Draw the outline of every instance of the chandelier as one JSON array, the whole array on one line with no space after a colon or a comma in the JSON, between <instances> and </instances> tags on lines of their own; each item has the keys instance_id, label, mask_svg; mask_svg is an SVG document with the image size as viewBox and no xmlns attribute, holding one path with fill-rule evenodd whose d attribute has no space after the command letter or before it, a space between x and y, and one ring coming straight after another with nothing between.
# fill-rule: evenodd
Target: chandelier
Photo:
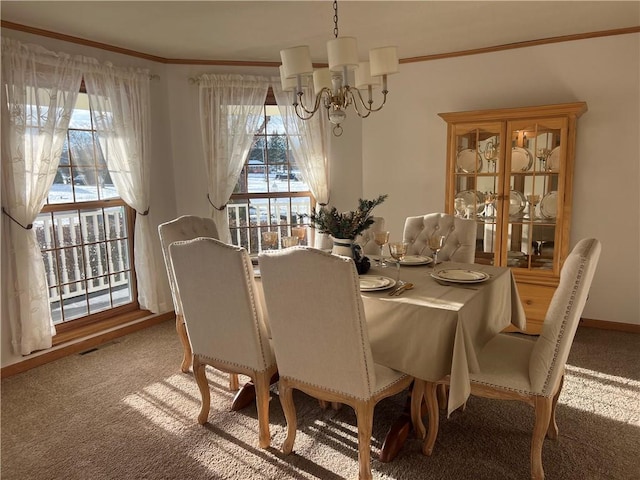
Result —
<instances>
[{"instance_id":1,"label":"chandelier","mask_svg":"<svg viewBox=\"0 0 640 480\"><path fill-rule=\"evenodd\" d=\"M309 46L296 46L280 51L282 63L280 67L281 82L283 90L293 92L293 106L297 116L303 120L309 120L322 108L326 109L328 119L333 125L333 135L341 136L343 131L341 124L345 120L347 108L352 104L359 117L366 118L373 112L379 111L385 104L388 91L387 86L387 75L398 73L397 47L391 46L370 49L368 62L359 62L356 37L338 37L338 13L337 0L333 0L334 39L327 41L328 68L313 69ZM308 80L311 75L313 79L313 86L316 94L310 105L304 102L303 82ZM379 87L382 82L382 102L374 108L373 89ZM349 74L351 70L355 71L355 86L350 85Z\"/></svg>"}]
</instances>

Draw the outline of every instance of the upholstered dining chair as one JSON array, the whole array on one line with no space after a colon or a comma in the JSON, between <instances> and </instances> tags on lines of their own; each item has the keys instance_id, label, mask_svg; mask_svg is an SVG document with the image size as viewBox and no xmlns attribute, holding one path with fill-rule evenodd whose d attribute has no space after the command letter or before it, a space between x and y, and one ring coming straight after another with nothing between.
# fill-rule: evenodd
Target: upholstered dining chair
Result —
<instances>
[{"instance_id":1,"label":"upholstered dining chair","mask_svg":"<svg viewBox=\"0 0 640 480\"><path fill-rule=\"evenodd\" d=\"M169 253L169 245L176 241L182 241L200 237L208 237L218 239L219 237L216 225L213 219L189 215L183 215L173 220L163 223L158 226L158 231L163 253L164 260L172 296L176 318L176 329L183 348L183 357L181 369L184 373L188 372L192 362L192 354L189 340L184 323L184 317L180 298L177 290ZM237 390L237 383L233 389Z\"/></svg>"},{"instance_id":2,"label":"upholstered dining chair","mask_svg":"<svg viewBox=\"0 0 640 480\"><path fill-rule=\"evenodd\" d=\"M240 247L229 245L212 238L198 238L192 240L172 243L169 248L177 287L182 303L185 321L193 351L193 372L202 397L202 406L198 418L200 425L207 422L210 406L210 393L205 372L206 364L228 373L242 374L251 377L255 387L259 427L259 446L266 449L270 444L269 423L269 388L271 379L278 370L265 323L261 305L256 296L253 268L247 251Z\"/></svg>"},{"instance_id":3,"label":"upholstered dining chair","mask_svg":"<svg viewBox=\"0 0 640 480\"><path fill-rule=\"evenodd\" d=\"M471 394L494 399L523 401L535 407L535 418L530 455L532 479L543 479L542 450L545 435L552 439L558 439L558 429L555 416L557 402L563 385L565 365L588 294L601 251L601 243L596 239L583 239L576 244L563 264L560 277L560 282L547 311L542 331L537 339L509 334L498 334L486 344L479 355L480 372L471 374ZM438 409L436 395L437 384L448 382L446 378L439 382L425 382L417 379L414 388L414 395L426 395L429 419L428 434L423 444L423 453L428 456L432 453L438 430Z\"/></svg>"},{"instance_id":4,"label":"upholstered dining chair","mask_svg":"<svg viewBox=\"0 0 640 480\"><path fill-rule=\"evenodd\" d=\"M295 247L277 252L268 252L260 255L260 265L265 299L279 372L279 393L287 424L287 436L282 446L283 453L288 454L293 450L297 426L296 412L292 394L295 388L323 401L342 403L354 408L357 420L358 438L359 480L371 480L370 451L374 407L379 400L398 393L407 388L412 381L412 377L375 363L371 352L362 300L360 296L358 275L353 260L306 247ZM416 402L412 418L420 420L419 410L420 405Z\"/></svg>"},{"instance_id":5,"label":"upholstered dining chair","mask_svg":"<svg viewBox=\"0 0 640 480\"><path fill-rule=\"evenodd\" d=\"M383 217L373 217L374 223L369 226L369 228L356 237L355 242L362 246L362 251L364 255L379 255L380 251L379 247L374 240L374 235L376 232L383 231L385 227L385 221Z\"/></svg>"},{"instance_id":6,"label":"upholstered dining chair","mask_svg":"<svg viewBox=\"0 0 640 480\"><path fill-rule=\"evenodd\" d=\"M403 233L403 241L409 244L407 255L432 255L433 253L429 247L429 238L436 234L445 235L445 242L443 247L438 253L438 262L448 260L465 263L474 263L476 246L477 226L474 220L461 218L445 213L433 213L420 216L406 217Z\"/></svg>"}]
</instances>

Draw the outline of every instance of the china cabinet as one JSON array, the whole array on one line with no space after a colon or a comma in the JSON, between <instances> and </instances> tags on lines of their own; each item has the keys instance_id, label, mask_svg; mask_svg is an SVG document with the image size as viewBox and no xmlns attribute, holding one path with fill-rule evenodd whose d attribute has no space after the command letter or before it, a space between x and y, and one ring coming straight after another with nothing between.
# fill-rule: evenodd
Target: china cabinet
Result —
<instances>
[{"instance_id":1,"label":"china cabinet","mask_svg":"<svg viewBox=\"0 0 640 480\"><path fill-rule=\"evenodd\" d=\"M512 267L527 318L527 333L539 333L551 298L558 284L561 266L569 251L569 233L571 221L576 128L577 119L587 110L586 102L530 107L447 113L438 114L448 123L447 144L447 175L445 207L448 213L475 219L477 223L476 263Z\"/></svg>"}]
</instances>

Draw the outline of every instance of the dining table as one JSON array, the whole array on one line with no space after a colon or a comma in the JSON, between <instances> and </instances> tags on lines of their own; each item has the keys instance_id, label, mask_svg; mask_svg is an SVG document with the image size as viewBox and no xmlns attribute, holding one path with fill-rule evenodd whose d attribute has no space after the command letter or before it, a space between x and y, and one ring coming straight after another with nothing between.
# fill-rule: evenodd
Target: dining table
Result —
<instances>
[{"instance_id":1,"label":"dining table","mask_svg":"<svg viewBox=\"0 0 640 480\"><path fill-rule=\"evenodd\" d=\"M445 262L437 265L436 269L429 265L401 266L399 278L404 282L412 283L413 287L396 296L389 296L389 288L361 292L367 323L373 358L378 363L427 381L436 381L450 375L450 386L447 409L450 414L465 403L470 393L469 372L479 372L478 355L483 346L495 335L511 325L523 331L526 325L526 318L511 269L488 265ZM480 280L438 280L438 273L453 270L486 273ZM395 267L380 268L373 266L366 276L388 278L395 282Z\"/></svg>"},{"instance_id":2,"label":"dining table","mask_svg":"<svg viewBox=\"0 0 640 480\"><path fill-rule=\"evenodd\" d=\"M400 267L399 278L402 282L413 284L411 288L391 297L392 288L381 288L361 292L367 323L372 353L375 362L426 381L437 381L449 376L449 390L446 406L448 415L466 403L470 393L470 373L479 371L478 355L482 348L492 337L511 326L524 331L526 318L511 269L497 266L448 262L440 263L436 266L426 263L412 263ZM405 440L397 438L408 433L409 414L405 414L390 430L381 450L380 457L382 461L392 461ZM399 273L391 262L387 268L373 267L365 274L368 279L387 280L392 285ZM463 281L441 279L454 272L463 272Z\"/></svg>"},{"instance_id":3,"label":"dining table","mask_svg":"<svg viewBox=\"0 0 640 480\"><path fill-rule=\"evenodd\" d=\"M434 267L430 261L401 264L399 271L391 259L387 259L385 267L374 264L366 274L360 276L362 298L374 362L423 380L437 381L449 376L449 389L446 407L448 416L465 403L470 394L470 373L479 371L478 355L484 345L494 336L510 326L523 331L526 326L526 318L511 269L492 265L443 262ZM389 430L380 454L381 461L392 461L405 440L394 438L411 427L408 412ZM439 278L448 272L470 272L482 277L462 280ZM390 295L397 276L401 282L413 285L398 295ZM255 265L256 277L256 294L259 303L264 304L258 265ZM264 319L268 329L268 313L264 306ZM374 286L367 291L363 285Z\"/></svg>"}]
</instances>

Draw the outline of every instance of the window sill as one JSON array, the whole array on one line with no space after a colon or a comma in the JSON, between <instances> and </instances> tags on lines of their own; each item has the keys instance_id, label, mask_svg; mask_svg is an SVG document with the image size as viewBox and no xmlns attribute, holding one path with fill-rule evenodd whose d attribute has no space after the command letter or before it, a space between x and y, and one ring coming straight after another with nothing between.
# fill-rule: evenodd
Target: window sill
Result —
<instances>
[{"instance_id":1,"label":"window sill","mask_svg":"<svg viewBox=\"0 0 640 480\"><path fill-rule=\"evenodd\" d=\"M145 310L136 310L106 320L58 334L54 338L54 346L50 349L35 353L21 361L2 368L0 372L0 378L5 378L57 360L73 354L79 353L106 343L114 339L175 318L175 314L173 311L161 314L154 314Z\"/></svg>"},{"instance_id":2,"label":"window sill","mask_svg":"<svg viewBox=\"0 0 640 480\"><path fill-rule=\"evenodd\" d=\"M153 315L149 310L134 309L102 320L96 321L77 327L67 328L70 326L63 324L56 327L58 332L53 338L53 347L75 341L79 339L88 337L108 331L121 325Z\"/></svg>"}]
</instances>

